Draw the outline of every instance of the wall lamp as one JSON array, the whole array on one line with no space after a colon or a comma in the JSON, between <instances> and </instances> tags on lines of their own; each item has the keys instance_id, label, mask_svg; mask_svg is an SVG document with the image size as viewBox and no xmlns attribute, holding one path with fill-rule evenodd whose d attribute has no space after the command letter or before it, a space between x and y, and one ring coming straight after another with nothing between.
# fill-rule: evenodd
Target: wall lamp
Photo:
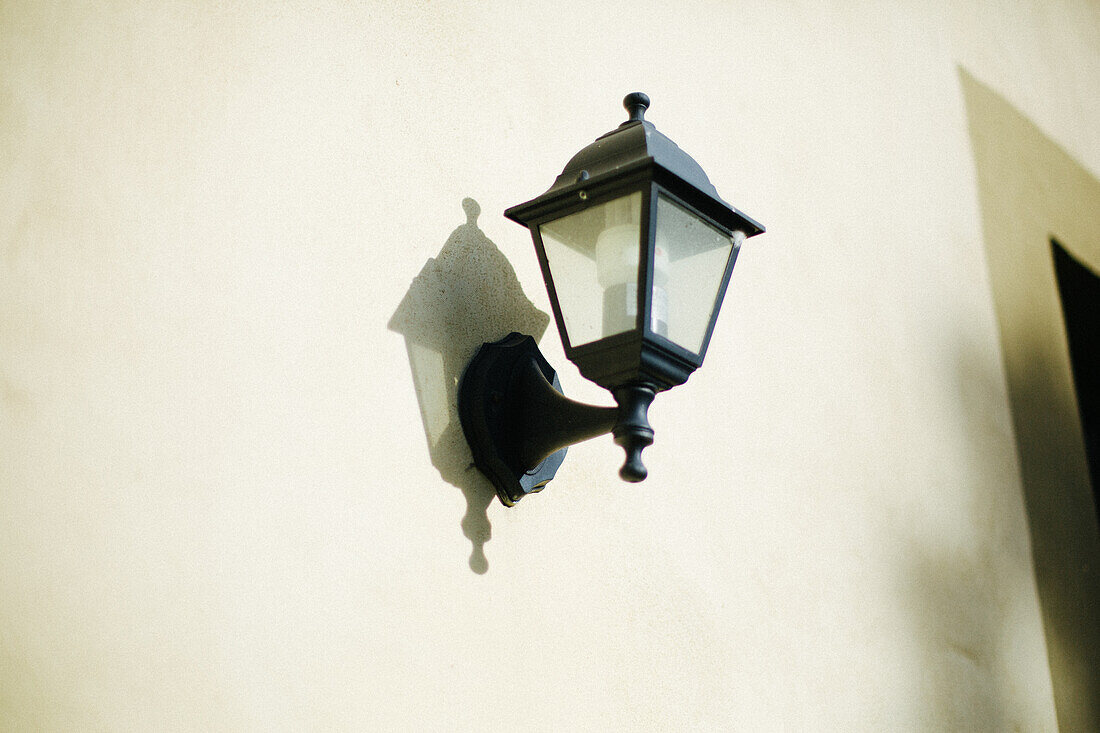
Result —
<instances>
[{"instance_id":1,"label":"wall lamp","mask_svg":"<svg viewBox=\"0 0 1100 733\"><path fill-rule=\"evenodd\" d=\"M515 333L480 348L464 371L458 394L459 417L477 467L491 480L502 503L511 506L528 494L540 491L555 475L569 445L610 432L627 454L619 476L634 483L647 477L640 452L654 441L646 411L657 393L681 384L701 365L742 241L763 232L764 227L723 200L698 164L643 117L651 101L644 93L630 93L623 101L630 118L576 154L546 193L507 210L504 216L530 229L565 353L584 377L611 391L618 407L596 407L564 398L556 374L531 337Z\"/></svg>"}]
</instances>

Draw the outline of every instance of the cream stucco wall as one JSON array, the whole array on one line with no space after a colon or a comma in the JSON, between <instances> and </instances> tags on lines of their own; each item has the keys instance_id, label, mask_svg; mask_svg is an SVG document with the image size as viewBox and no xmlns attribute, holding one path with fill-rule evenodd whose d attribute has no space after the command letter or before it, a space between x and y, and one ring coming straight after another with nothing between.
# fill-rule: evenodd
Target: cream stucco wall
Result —
<instances>
[{"instance_id":1,"label":"cream stucco wall","mask_svg":"<svg viewBox=\"0 0 1100 733\"><path fill-rule=\"evenodd\" d=\"M0 3L0 728L15 730L1055 730L1056 711L983 239L982 215L959 66L1005 97L1090 172L1100 169L1100 5L1082 0L968 3L689 2L677 3L249 3ZM623 119L618 99L637 88L654 98L648 117L702 164L722 195L769 226L743 248L704 369L653 405L649 480L635 487L615 477L622 452L607 438L576 446L548 490L505 510L473 470L453 415L454 379L477 344L516 327L538 333L570 396L608 402L563 359L529 240L501 211L544 190L572 153Z\"/></svg>"}]
</instances>

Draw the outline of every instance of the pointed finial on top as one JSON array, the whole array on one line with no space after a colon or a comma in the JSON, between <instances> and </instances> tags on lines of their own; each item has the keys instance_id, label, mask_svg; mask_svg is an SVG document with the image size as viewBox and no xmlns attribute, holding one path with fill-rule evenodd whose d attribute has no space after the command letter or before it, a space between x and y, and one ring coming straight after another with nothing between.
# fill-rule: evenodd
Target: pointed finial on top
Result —
<instances>
[{"instance_id":1,"label":"pointed finial on top","mask_svg":"<svg viewBox=\"0 0 1100 733\"><path fill-rule=\"evenodd\" d=\"M650 105L650 99L645 93L639 92L634 92L627 95L623 101L623 105L629 114L629 118L628 122L640 121L644 121L644 115L645 111Z\"/></svg>"}]
</instances>

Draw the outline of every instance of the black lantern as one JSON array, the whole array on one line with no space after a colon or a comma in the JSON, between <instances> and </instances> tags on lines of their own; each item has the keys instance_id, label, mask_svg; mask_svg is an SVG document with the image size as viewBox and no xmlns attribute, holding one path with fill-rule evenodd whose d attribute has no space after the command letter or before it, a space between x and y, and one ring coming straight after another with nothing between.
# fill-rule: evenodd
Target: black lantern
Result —
<instances>
[{"instance_id":1,"label":"black lantern","mask_svg":"<svg viewBox=\"0 0 1100 733\"><path fill-rule=\"evenodd\" d=\"M645 94L632 93L623 100L630 118L575 155L545 194L507 210L505 216L530 228L565 352L585 377L611 391L619 408L595 408L562 398L553 372L530 339L516 334L482 348L468 367L460 389L459 412L477 466L490 478L506 506L543 487L563 460L565 446L610 431L628 455L620 474L627 481L640 481L647 475L639 454L653 439L645 414L655 394L685 382L702 363L742 240L763 232L764 227L722 200L699 165L643 117L650 101Z\"/></svg>"}]
</instances>

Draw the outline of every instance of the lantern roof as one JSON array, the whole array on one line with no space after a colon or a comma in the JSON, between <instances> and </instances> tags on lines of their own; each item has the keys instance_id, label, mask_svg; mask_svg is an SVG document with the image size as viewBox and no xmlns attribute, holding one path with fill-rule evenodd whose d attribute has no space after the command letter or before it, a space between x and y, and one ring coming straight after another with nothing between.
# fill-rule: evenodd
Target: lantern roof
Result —
<instances>
[{"instance_id":1,"label":"lantern roof","mask_svg":"<svg viewBox=\"0 0 1100 733\"><path fill-rule=\"evenodd\" d=\"M510 208L504 213L508 218L525 225L573 197L574 192L624 178L631 178L641 170L651 170L651 177L688 195L694 204L700 204L721 223L731 229L742 229L748 237L763 232L765 228L722 199L704 171L694 159L643 117L651 102L646 94L635 92L626 96L622 103L629 113L629 119L613 130L601 136L573 156L550 188L533 200Z\"/></svg>"}]
</instances>

